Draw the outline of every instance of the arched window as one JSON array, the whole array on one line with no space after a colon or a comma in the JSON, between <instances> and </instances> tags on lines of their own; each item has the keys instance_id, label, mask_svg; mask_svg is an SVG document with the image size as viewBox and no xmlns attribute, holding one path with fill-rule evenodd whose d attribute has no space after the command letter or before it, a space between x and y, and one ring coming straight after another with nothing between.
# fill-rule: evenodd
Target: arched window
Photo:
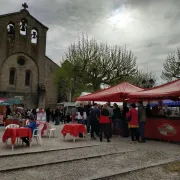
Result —
<instances>
[{"instance_id":1,"label":"arched window","mask_svg":"<svg viewBox=\"0 0 180 180\"><path fill-rule=\"evenodd\" d=\"M11 85L15 85L15 80L16 72L15 68L11 68L9 74L9 84Z\"/></svg>"},{"instance_id":2,"label":"arched window","mask_svg":"<svg viewBox=\"0 0 180 180\"><path fill-rule=\"evenodd\" d=\"M28 69L25 73L25 86L30 86L31 82L31 71L29 70Z\"/></svg>"},{"instance_id":3,"label":"arched window","mask_svg":"<svg viewBox=\"0 0 180 180\"><path fill-rule=\"evenodd\" d=\"M22 35L26 35L27 33L27 21L28 20L22 19L20 23L20 34Z\"/></svg>"},{"instance_id":4,"label":"arched window","mask_svg":"<svg viewBox=\"0 0 180 180\"><path fill-rule=\"evenodd\" d=\"M7 34L10 36L14 36L15 34L15 26L13 22L10 22L7 26Z\"/></svg>"},{"instance_id":5,"label":"arched window","mask_svg":"<svg viewBox=\"0 0 180 180\"><path fill-rule=\"evenodd\" d=\"M36 28L35 28L31 30L31 43L36 44L38 43L38 32Z\"/></svg>"}]
</instances>

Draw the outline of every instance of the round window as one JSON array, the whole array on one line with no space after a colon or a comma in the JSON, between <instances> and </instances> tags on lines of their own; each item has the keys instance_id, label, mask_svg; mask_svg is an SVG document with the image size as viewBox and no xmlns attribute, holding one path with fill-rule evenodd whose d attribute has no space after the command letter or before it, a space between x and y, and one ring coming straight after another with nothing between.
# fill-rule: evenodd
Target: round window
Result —
<instances>
[{"instance_id":1,"label":"round window","mask_svg":"<svg viewBox=\"0 0 180 180\"><path fill-rule=\"evenodd\" d=\"M23 66L25 64L25 60L21 58L19 59L18 59L17 63L21 66Z\"/></svg>"}]
</instances>

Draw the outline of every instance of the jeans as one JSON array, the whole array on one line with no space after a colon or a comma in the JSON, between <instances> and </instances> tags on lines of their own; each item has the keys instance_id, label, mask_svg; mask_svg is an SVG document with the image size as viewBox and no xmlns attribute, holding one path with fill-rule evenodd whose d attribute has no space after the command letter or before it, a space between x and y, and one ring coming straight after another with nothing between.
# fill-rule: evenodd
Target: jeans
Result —
<instances>
[{"instance_id":1,"label":"jeans","mask_svg":"<svg viewBox=\"0 0 180 180\"><path fill-rule=\"evenodd\" d=\"M81 124L88 126L87 125L87 120L79 119L78 118L78 123Z\"/></svg>"},{"instance_id":2,"label":"jeans","mask_svg":"<svg viewBox=\"0 0 180 180\"><path fill-rule=\"evenodd\" d=\"M109 141L110 135L110 131L109 126L110 128L109 124L111 123L104 123L100 124L100 140L102 143L103 135L104 132L105 137L106 135L107 141Z\"/></svg>"},{"instance_id":3,"label":"jeans","mask_svg":"<svg viewBox=\"0 0 180 180\"><path fill-rule=\"evenodd\" d=\"M118 128L118 133L120 136L120 119L114 119L113 124L113 132L115 129L117 124Z\"/></svg>"},{"instance_id":4,"label":"jeans","mask_svg":"<svg viewBox=\"0 0 180 180\"><path fill-rule=\"evenodd\" d=\"M85 125L85 123L83 119L78 119L78 123L81 124ZM82 138L83 137L83 133L79 133L79 137Z\"/></svg>"},{"instance_id":5,"label":"jeans","mask_svg":"<svg viewBox=\"0 0 180 180\"><path fill-rule=\"evenodd\" d=\"M139 122L139 128L140 136L142 141L145 141L144 132L145 122Z\"/></svg>"},{"instance_id":6,"label":"jeans","mask_svg":"<svg viewBox=\"0 0 180 180\"><path fill-rule=\"evenodd\" d=\"M59 125L60 123L60 118L61 117L57 116L55 118L55 125Z\"/></svg>"},{"instance_id":7,"label":"jeans","mask_svg":"<svg viewBox=\"0 0 180 180\"><path fill-rule=\"evenodd\" d=\"M46 115L46 120L49 124L50 119L50 115L48 115L50 114Z\"/></svg>"},{"instance_id":8,"label":"jeans","mask_svg":"<svg viewBox=\"0 0 180 180\"><path fill-rule=\"evenodd\" d=\"M136 137L136 141L139 141L139 137L138 128L130 128L131 134L131 140L134 141L135 141L135 137Z\"/></svg>"},{"instance_id":9,"label":"jeans","mask_svg":"<svg viewBox=\"0 0 180 180\"><path fill-rule=\"evenodd\" d=\"M96 128L95 124L92 124L91 127L91 138L94 138L94 133L96 132Z\"/></svg>"}]
</instances>

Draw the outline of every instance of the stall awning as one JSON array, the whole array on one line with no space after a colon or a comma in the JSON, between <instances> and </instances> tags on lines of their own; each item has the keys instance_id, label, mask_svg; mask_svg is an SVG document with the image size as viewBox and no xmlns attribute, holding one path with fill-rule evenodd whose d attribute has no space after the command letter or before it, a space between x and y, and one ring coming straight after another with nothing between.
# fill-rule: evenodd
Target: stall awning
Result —
<instances>
[{"instance_id":1,"label":"stall awning","mask_svg":"<svg viewBox=\"0 0 180 180\"><path fill-rule=\"evenodd\" d=\"M127 82L124 82L117 85L100 91L87 95L79 97L75 100L80 101L97 101L114 102L120 102L124 101L127 97L128 94L132 92L142 91L143 89L139 87L133 85Z\"/></svg>"},{"instance_id":2,"label":"stall awning","mask_svg":"<svg viewBox=\"0 0 180 180\"><path fill-rule=\"evenodd\" d=\"M176 80L163 85L158 86L151 89L145 90L138 92L134 92L129 94L128 97L131 99L139 99L150 100L167 99L178 99L180 96L180 80Z\"/></svg>"},{"instance_id":3,"label":"stall awning","mask_svg":"<svg viewBox=\"0 0 180 180\"><path fill-rule=\"evenodd\" d=\"M7 98L0 98L0 103L1 103L7 100Z\"/></svg>"}]
</instances>

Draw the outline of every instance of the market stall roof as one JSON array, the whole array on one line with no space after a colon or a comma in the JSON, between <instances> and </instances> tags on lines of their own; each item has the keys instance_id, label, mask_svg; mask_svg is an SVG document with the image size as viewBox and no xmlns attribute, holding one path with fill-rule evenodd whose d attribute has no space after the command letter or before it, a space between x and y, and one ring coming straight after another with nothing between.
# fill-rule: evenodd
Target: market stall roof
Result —
<instances>
[{"instance_id":1,"label":"market stall roof","mask_svg":"<svg viewBox=\"0 0 180 180\"><path fill-rule=\"evenodd\" d=\"M149 89L138 92L134 92L129 94L128 97L131 99L137 99L150 100L167 99L179 99L180 95L180 80L177 80L170 82L166 84L162 85Z\"/></svg>"},{"instance_id":2,"label":"market stall roof","mask_svg":"<svg viewBox=\"0 0 180 180\"><path fill-rule=\"evenodd\" d=\"M0 103L1 103L7 100L7 98L0 98Z\"/></svg>"},{"instance_id":3,"label":"market stall roof","mask_svg":"<svg viewBox=\"0 0 180 180\"><path fill-rule=\"evenodd\" d=\"M24 103L19 99L13 98L9 98L2 103L4 104L10 105L17 104L15 105L22 104Z\"/></svg>"},{"instance_id":4,"label":"market stall roof","mask_svg":"<svg viewBox=\"0 0 180 180\"><path fill-rule=\"evenodd\" d=\"M127 82L123 82L115 86L104 89L100 91L95 92L91 94L83 96L77 98L76 101L97 101L114 102L122 102L126 99L128 94L132 92L142 91L143 89L139 87L133 85Z\"/></svg>"},{"instance_id":5,"label":"market stall roof","mask_svg":"<svg viewBox=\"0 0 180 180\"><path fill-rule=\"evenodd\" d=\"M162 102L163 105L171 107L176 107L180 106L180 101L164 100ZM156 102L151 103L152 108L153 106L158 105L158 101L154 101Z\"/></svg>"}]
</instances>

